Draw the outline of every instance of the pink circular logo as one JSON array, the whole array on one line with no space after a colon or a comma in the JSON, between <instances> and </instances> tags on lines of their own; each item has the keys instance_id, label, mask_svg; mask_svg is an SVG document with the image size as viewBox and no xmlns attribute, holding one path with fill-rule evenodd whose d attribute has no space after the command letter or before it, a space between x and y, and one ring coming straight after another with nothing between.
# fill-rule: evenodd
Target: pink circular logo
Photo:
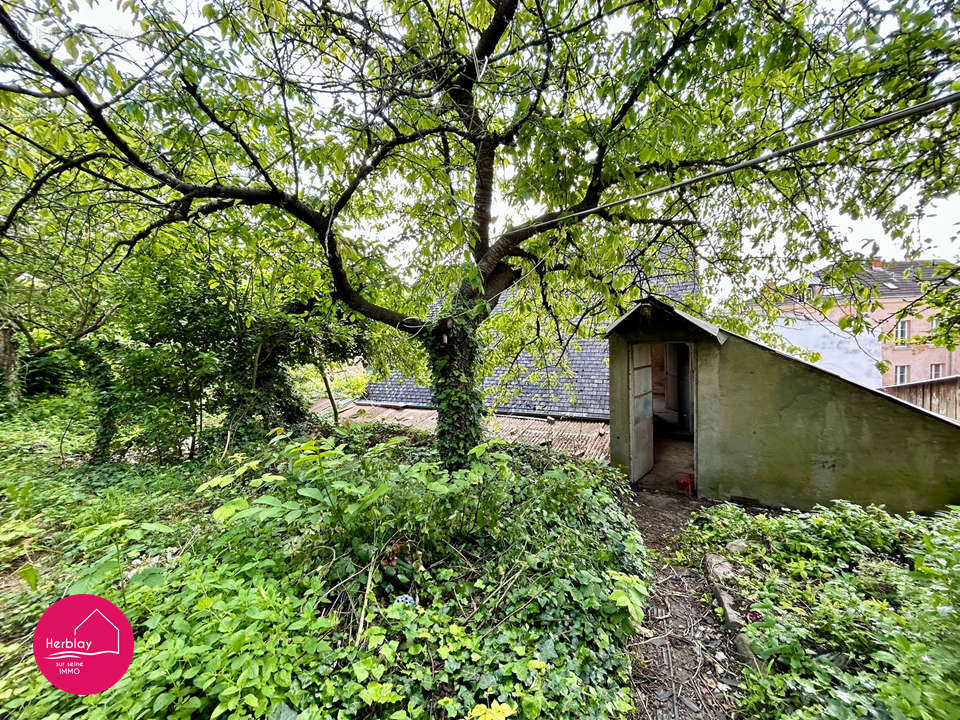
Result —
<instances>
[{"instance_id":1,"label":"pink circular logo","mask_svg":"<svg viewBox=\"0 0 960 720\"><path fill-rule=\"evenodd\" d=\"M96 595L78 594L65 597L48 608L41 618L34 632L33 645L35 660L42 674L57 688L76 695L87 695L101 692L113 686L124 674L131 663L134 645L132 629L125 615L115 605Z\"/></svg>"}]
</instances>

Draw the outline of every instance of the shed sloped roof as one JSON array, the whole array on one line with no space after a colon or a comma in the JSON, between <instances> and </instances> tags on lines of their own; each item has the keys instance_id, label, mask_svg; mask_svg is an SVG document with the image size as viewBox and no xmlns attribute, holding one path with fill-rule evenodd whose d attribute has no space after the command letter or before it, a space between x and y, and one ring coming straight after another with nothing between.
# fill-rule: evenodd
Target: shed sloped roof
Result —
<instances>
[{"instance_id":1,"label":"shed sloped roof","mask_svg":"<svg viewBox=\"0 0 960 720\"><path fill-rule=\"evenodd\" d=\"M630 319L645 308L653 307L676 318L693 329L706 333L722 344L724 338L720 328L702 319L696 317L652 296L649 296L643 300L639 301L632 309L612 323L607 329L605 336L609 337L614 332L628 324Z\"/></svg>"},{"instance_id":2,"label":"shed sloped roof","mask_svg":"<svg viewBox=\"0 0 960 720\"><path fill-rule=\"evenodd\" d=\"M622 323L642 307L652 305L662 310L671 312L693 327L709 332L722 344L725 336L729 335L764 349L789 361L809 367L819 373L835 377L860 391L870 393L910 409L918 413L960 428L960 421L938 414L877 389L860 384L842 375L769 346L759 341L721 327L713 325L681 311L658 299L650 297L643 301L609 327L607 332L608 336L618 328L623 328Z\"/></svg>"}]
</instances>

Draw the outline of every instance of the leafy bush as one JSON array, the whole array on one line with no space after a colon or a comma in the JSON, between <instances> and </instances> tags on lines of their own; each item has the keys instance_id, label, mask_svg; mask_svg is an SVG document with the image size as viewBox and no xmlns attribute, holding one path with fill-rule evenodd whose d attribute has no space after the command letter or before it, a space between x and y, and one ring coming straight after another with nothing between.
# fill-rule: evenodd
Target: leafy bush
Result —
<instances>
[{"instance_id":1,"label":"leafy bush","mask_svg":"<svg viewBox=\"0 0 960 720\"><path fill-rule=\"evenodd\" d=\"M32 355L28 354L21 358L24 394L29 396L47 394L65 394L70 386L79 376L79 367L76 359L67 350L57 350L41 355Z\"/></svg>"},{"instance_id":2,"label":"leafy bush","mask_svg":"<svg viewBox=\"0 0 960 720\"><path fill-rule=\"evenodd\" d=\"M247 435L279 425L292 425L306 420L305 403L296 393L287 368L309 362L344 363L363 354L368 344L366 323L342 311L328 296L311 296L301 299L294 286L259 297L242 278L230 277L208 263L147 255L138 259L138 278L115 314L110 329L67 345L74 374L82 376L92 391L100 424L93 450L93 458L104 462L131 447L159 462L196 457L203 432L222 425L233 435Z\"/></svg>"},{"instance_id":3,"label":"leafy bush","mask_svg":"<svg viewBox=\"0 0 960 720\"><path fill-rule=\"evenodd\" d=\"M810 512L752 516L730 504L704 510L693 519L686 541L686 555L696 558L706 550L728 554L746 570L737 582L754 621L745 628L754 650L767 665L762 672L747 672L742 711L750 718L874 718L878 720L926 720L955 718L960 690L960 509L952 509L933 518L899 517L881 509L838 501ZM745 550L731 554L722 548L733 539L746 540Z\"/></svg>"},{"instance_id":4,"label":"leafy bush","mask_svg":"<svg viewBox=\"0 0 960 720\"><path fill-rule=\"evenodd\" d=\"M371 380L370 374L362 370L352 371L349 370L341 373L333 379L332 385L335 393L340 396L352 399L357 399L363 397Z\"/></svg>"},{"instance_id":5,"label":"leafy bush","mask_svg":"<svg viewBox=\"0 0 960 720\"><path fill-rule=\"evenodd\" d=\"M646 595L644 552L639 535L612 498L614 475L598 466L572 463L529 449L490 445L474 450L469 467L450 474L442 468L427 438L396 436L381 426L354 426L305 441L281 435L255 455L234 455L226 468L185 464L158 469L101 465L97 481L83 467L4 479L0 533L19 533L16 549L0 560L0 573L29 565L36 569L36 591L26 586L2 596L0 631L0 711L24 718L261 717L284 705L305 718L606 718L622 716L630 707L625 640L641 622ZM117 686L99 695L80 698L57 691L38 676L30 654L29 634L41 611L65 591L93 591L119 604L130 618L137 641L132 667Z\"/></svg>"}]
</instances>

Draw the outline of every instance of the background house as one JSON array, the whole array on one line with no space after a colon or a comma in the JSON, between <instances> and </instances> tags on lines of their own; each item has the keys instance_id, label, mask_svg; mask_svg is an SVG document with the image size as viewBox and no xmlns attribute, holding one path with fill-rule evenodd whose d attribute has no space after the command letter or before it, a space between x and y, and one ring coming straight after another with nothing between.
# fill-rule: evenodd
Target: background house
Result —
<instances>
[{"instance_id":1,"label":"background house","mask_svg":"<svg viewBox=\"0 0 960 720\"><path fill-rule=\"evenodd\" d=\"M655 489L672 489L679 474L693 474L698 494L707 497L805 509L839 497L863 504L884 503L890 510L931 512L960 502L960 425L718 327L684 313L650 297L610 327L610 462L628 472L633 482Z\"/></svg>"},{"instance_id":2,"label":"background house","mask_svg":"<svg viewBox=\"0 0 960 720\"><path fill-rule=\"evenodd\" d=\"M487 406L501 414L526 416L607 420L609 413L609 374L607 368L607 341L603 339L586 339L578 342L578 348L570 347L560 359L567 368L558 365L537 368L533 357L527 353L521 354L517 361L521 368L520 378L504 382L508 368L500 367L482 381L487 394ZM425 408L433 407L430 387L395 373L384 381L371 381L361 402L370 404ZM504 389L504 400L496 404L492 390Z\"/></svg>"},{"instance_id":3,"label":"background house","mask_svg":"<svg viewBox=\"0 0 960 720\"><path fill-rule=\"evenodd\" d=\"M960 374L960 349L952 352L942 347L936 347L926 341L932 327L932 312L921 304L917 309L920 316L897 321L895 317L897 312L914 303L922 296L920 282L933 280L937 267L948 263L942 260L922 260L903 262L885 262L876 258L871 265L855 277L857 281L876 289L880 307L869 314L876 325L878 334L891 334L895 339L881 343L880 359L888 363L889 368L880 378L879 386L890 386ZM826 321L835 325L844 315L849 314L849 303L844 303L845 291L831 286L823 279L830 274L826 269L819 272L804 292L780 304L781 312L816 322L824 320L822 314L804 302L817 294L833 295L838 303L826 313ZM860 376L859 363L852 363L850 368L839 368L841 374L852 379ZM862 343L870 343L876 340L864 337ZM960 285L960 280L952 278L948 281Z\"/></svg>"},{"instance_id":4,"label":"background house","mask_svg":"<svg viewBox=\"0 0 960 720\"><path fill-rule=\"evenodd\" d=\"M565 367L536 368L531 355L523 354L516 361L523 366L517 379L504 381L507 368L500 367L482 381L486 391L485 400L492 414L488 421L488 434L502 439L546 447L577 457L601 460L609 459L609 376L607 360L607 341L603 339L580 340L577 348L569 348L562 359ZM436 412L433 408L430 388L409 378L394 375L386 380L369 382L365 395L341 414L357 421L373 420L401 424L429 431L436 427ZM506 398L496 405L493 400L502 394Z\"/></svg>"}]
</instances>

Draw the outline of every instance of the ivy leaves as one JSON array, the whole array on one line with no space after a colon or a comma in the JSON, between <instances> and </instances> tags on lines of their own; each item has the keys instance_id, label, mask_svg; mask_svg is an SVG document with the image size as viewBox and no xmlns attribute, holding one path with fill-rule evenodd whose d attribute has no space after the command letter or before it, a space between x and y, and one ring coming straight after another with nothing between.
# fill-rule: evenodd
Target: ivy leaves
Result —
<instances>
[{"instance_id":1,"label":"ivy leaves","mask_svg":"<svg viewBox=\"0 0 960 720\"><path fill-rule=\"evenodd\" d=\"M805 718L894 717L904 719L949 718L956 713L952 700L960 691L956 675L960 636L957 632L957 601L960 591L956 569L960 561L960 515L953 509L932 518L898 517L875 507L862 507L838 501L807 513L787 513L776 516L749 514L730 504L703 510L691 525L685 542L696 554L725 547L733 539L741 548L733 558L744 571L738 578L739 589L756 620L745 627L754 651L769 664L764 673L747 672L741 710L750 716Z\"/></svg>"}]
</instances>

